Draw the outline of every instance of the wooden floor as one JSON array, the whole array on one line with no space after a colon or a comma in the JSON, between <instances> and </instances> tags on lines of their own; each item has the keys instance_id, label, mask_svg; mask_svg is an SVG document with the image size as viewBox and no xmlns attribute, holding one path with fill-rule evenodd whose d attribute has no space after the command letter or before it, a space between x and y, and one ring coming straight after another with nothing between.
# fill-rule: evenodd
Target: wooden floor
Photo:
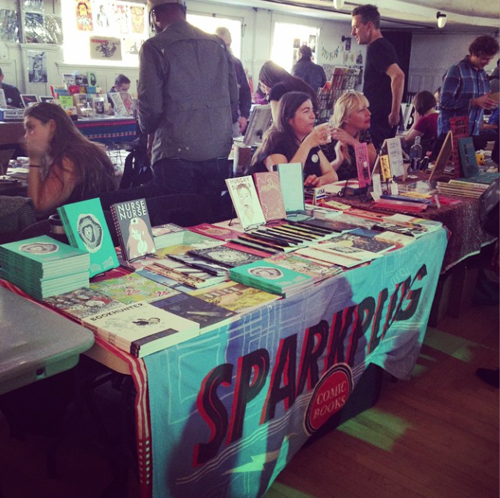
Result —
<instances>
[{"instance_id":1,"label":"wooden floor","mask_svg":"<svg viewBox=\"0 0 500 498\"><path fill-rule=\"evenodd\" d=\"M337 429L299 452L266 494L266 498L411 498L416 497L439 498L499 498L499 390L490 387L475 376L475 370L480 367L497 368L499 364L499 306L476 306L459 319L446 317L436 329L428 328L424 345L410 381L394 383L385 378L380 398L375 406L345 423Z\"/></svg>"},{"instance_id":2,"label":"wooden floor","mask_svg":"<svg viewBox=\"0 0 500 498\"><path fill-rule=\"evenodd\" d=\"M416 497L449 498L493 498L499 496L499 391L484 384L474 375L477 367L497 368L499 363L499 325L498 306L475 306L459 319L445 318L436 329L429 329L412 381L395 383L384 377L381 396L376 406L352 419L315 443L301 450L266 494L266 498L410 498ZM132 475L128 480L128 491L113 492L109 486L113 479L108 454L94 443L83 433L73 434L64 441L58 452L58 478L47 479L45 469L48 438L29 436L23 443L10 438L7 424L0 414L0 481L4 498L134 498L139 495Z\"/></svg>"}]
</instances>

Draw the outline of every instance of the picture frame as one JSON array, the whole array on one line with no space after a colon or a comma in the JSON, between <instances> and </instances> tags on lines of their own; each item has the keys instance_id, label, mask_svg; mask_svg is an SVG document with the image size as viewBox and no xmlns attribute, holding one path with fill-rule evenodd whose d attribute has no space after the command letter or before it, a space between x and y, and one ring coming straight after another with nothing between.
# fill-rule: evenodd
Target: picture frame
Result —
<instances>
[{"instance_id":1,"label":"picture frame","mask_svg":"<svg viewBox=\"0 0 500 498\"><path fill-rule=\"evenodd\" d=\"M24 108L28 108L29 106L39 102L38 96L33 94L21 94L21 98Z\"/></svg>"}]
</instances>

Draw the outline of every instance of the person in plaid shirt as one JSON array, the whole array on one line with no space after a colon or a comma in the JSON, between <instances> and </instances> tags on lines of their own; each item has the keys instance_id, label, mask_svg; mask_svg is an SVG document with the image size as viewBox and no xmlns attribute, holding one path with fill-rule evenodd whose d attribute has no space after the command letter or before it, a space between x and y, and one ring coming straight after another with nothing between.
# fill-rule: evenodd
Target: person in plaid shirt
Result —
<instances>
[{"instance_id":1,"label":"person in plaid shirt","mask_svg":"<svg viewBox=\"0 0 500 498\"><path fill-rule=\"evenodd\" d=\"M467 115L469 119L469 132L471 136L478 136L485 109L493 109L498 107L498 101L491 98L490 87L487 74L484 69L499 51L499 45L495 38L484 34L475 39L469 47L469 55L459 62L451 66L444 77L440 98L440 115L438 121L438 135L444 135L450 130L450 118Z\"/></svg>"}]
</instances>

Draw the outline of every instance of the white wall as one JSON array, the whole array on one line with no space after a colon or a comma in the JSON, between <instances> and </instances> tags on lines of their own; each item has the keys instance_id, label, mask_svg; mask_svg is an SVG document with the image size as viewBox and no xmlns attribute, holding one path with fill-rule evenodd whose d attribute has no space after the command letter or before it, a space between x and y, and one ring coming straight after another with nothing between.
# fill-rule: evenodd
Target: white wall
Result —
<instances>
[{"instance_id":1,"label":"white wall","mask_svg":"<svg viewBox=\"0 0 500 498\"><path fill-rule=\"evenodd\" d=\"M410 62L410 69L408 89L409 92L417 92L423 90L434 92L437 88L441 86L442 78L450 66L464 58L468 53L468 48L471 43L479 34L468 33L460 34L443 34L433 35L425 34L413 34L412 47ZM496 65L497 57L495 57L491 63L485 70L489 73Z\"/></svg>"},{"instance_id":2,"label":"white wall","mask_svg":"<svg viewBox=\"0 0 500 498\"><path fill-rule=\"evenodd\" d=\"M241 58L244 66L256 83L261 65L270 58L270 48L273 41L273 27L275 22L282 22L320 27L320 36L317 42L317 62L321 64L344 65L342 36L350 36L350 18L346 16L346 21L328 21L316 18L284 14L264 9L257 9L226 4L212 4L201 1L188 0L188 12L195 14L208 14L217 17L227 17L241 20L243 25ZM22 93L35 93L39 95L49 95L49 84L62 84L61 74L67 72L95 69L99 84L106 92L113 84L115 76L122 71L132 80L131 91L136 92L137 67L100 66L96 68L89 66L65 65L62 60L62 51L59 46L52 45L4 43L0 40L0 64L5 74L5 82L17 85ZM413 92L425 89L432 90L440 86L442 75L452 63L460 59L466 54L469 45L476 35L468 33L462 35L441 33L435 35L425 34L414 34L410 65L409 90ZM27 50L45 50L47 54L48 84L31 84L27 82L27 67L26 54ZM46 12L59 15L61 0L44 1ZM355 39L351 39L351 50L356 56L359 50L365 60L365 47L357 46ZM13 0L0 0L0 8L12 9Z\"/></svg>"}]
</instances>

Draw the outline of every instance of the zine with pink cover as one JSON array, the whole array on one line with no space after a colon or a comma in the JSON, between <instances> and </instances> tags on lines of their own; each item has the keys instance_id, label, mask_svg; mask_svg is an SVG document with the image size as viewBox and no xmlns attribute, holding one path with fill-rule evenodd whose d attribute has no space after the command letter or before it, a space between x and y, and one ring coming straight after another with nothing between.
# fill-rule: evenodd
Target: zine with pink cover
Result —
<instances>
[{"instance_id":1,"label":"zine with pink cover","mask_svg":"<svg viewBox=\"0 0 500 498\"><path fill-rule=\"evenodd\" d=\"M254 179L259 199L266 221L272 221L286 218L286 212L284 204L278 172L262 172L254 174Z\"/></svg>"}]
</instances>

